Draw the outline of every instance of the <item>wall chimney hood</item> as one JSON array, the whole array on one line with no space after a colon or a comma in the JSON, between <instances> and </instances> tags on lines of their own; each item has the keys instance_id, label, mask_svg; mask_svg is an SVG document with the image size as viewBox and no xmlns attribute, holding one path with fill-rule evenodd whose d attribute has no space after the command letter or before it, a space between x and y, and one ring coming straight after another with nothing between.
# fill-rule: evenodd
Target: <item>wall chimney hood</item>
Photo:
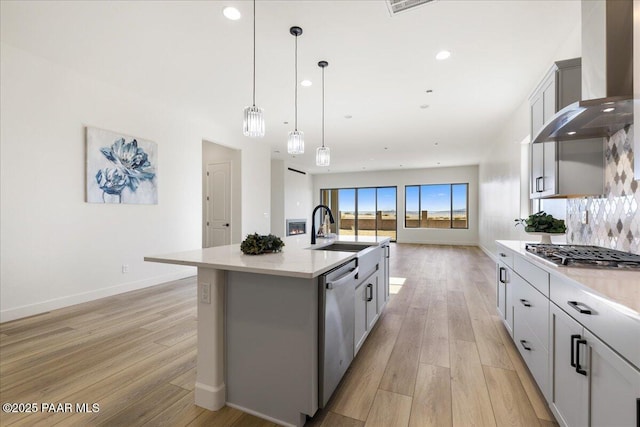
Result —
<instances>
[{"instance_id":1,"label":"wall chimney hood","mask_svg":"<svg viewBox=\"0 0 640 427\"><path fill-rule=\"evenodd\" d=\"M532 139L532 143L611 136L633 122L633 0L582 0L582 101L571 104L556 113Z\"/></svg>"}]
</instances>

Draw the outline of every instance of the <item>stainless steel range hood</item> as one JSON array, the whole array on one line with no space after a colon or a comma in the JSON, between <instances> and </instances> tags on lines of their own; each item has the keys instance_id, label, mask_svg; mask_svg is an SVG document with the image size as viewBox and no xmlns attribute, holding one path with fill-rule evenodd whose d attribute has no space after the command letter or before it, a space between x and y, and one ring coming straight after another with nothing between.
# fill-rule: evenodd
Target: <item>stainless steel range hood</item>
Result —
<instances>
[{"instance_id":1,"label":"stainless steel range hood","mask_svg":"<svg viewBox=\"0 0 640 427\"><path fill-rule=\"evenodd\" d=\"M574 103L557 112L532 139L533 143L610 136L633 122L633 0L582 0L582 101Z\"/></svg>"}]
</instances>

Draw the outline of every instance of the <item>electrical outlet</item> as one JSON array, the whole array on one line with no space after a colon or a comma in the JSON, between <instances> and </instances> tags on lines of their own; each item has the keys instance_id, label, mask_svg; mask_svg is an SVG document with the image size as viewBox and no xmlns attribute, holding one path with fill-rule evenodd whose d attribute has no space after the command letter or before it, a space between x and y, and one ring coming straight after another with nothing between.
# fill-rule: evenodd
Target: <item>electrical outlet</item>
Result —
<instances>
[{"instance_id":1,"label":"electrical outlet","mask_svg":"<svg viewBox=\"0 0 640 427\"><path fill-rule=\"evenodd\" d=\"M122 267L122 274L126 274L129 273L129 265L127 264L123 264Z\"/></svg>"},{"instance_id":2,"label":"electrical outlet","mask_svg":"<svg viewBox=\"0 0 640 427\"><path fill-rule=\"evenodd\" d=\"M581 212L581 223L584 224L588 224L588 210L587 212L586 210Z\"/></svg>"},{"instance_id":3,"label":"electrical outlet","mask_svg":"<svg viewBox=\"0 0 640 427\"><path fill-rule=\"evenodd\" d=\"M199 298L200 302L206 304L210 304L211 302L211 297L210 293L211 287L210 283L199 283L198 288L199 286Z\"/></svg>"}]
</instances>

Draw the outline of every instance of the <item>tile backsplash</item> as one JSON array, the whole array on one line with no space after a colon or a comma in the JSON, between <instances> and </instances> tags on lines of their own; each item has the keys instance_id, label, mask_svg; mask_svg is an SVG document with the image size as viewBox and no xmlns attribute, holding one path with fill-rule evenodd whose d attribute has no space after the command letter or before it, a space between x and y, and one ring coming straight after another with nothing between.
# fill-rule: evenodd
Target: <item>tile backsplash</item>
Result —
<instances>
[{"instance_id":1,"label":"tile backsplash","mask_svg":"<svg viewBox=\"0 0 640 427\"><path fill-rule=\"evenodd\" d=\"M567 200L567 243L600 246L640 254L640 216L637 209L640 204L640 195L639 182L634 180L633 165L633 125L620 131L608 138L605 153L605 194L601 196ZM582 224L582 217L586 210L588 217L588 224Z\"/></svg>"}]
</instances>

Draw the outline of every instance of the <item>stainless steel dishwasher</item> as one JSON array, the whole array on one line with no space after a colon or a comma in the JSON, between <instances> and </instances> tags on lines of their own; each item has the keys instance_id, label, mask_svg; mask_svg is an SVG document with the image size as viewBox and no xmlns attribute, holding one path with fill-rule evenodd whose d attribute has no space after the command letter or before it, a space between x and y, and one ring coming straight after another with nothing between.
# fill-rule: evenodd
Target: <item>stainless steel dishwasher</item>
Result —
<instances>
[{"instance_id":1,"label":"stainless steel dishwasher","mask_svg":"<svg viewBox=\"0 0 640 427\"><path fill-rule=\"evenodd\" d=\"M355 259L330 271L319 277L319 299L320 303L319 312L320 316L319 327L319 406L324 407L339 383L354 357L354 327L355 293L356 278L359 270Z\"/></svg>"}]
</instances>

